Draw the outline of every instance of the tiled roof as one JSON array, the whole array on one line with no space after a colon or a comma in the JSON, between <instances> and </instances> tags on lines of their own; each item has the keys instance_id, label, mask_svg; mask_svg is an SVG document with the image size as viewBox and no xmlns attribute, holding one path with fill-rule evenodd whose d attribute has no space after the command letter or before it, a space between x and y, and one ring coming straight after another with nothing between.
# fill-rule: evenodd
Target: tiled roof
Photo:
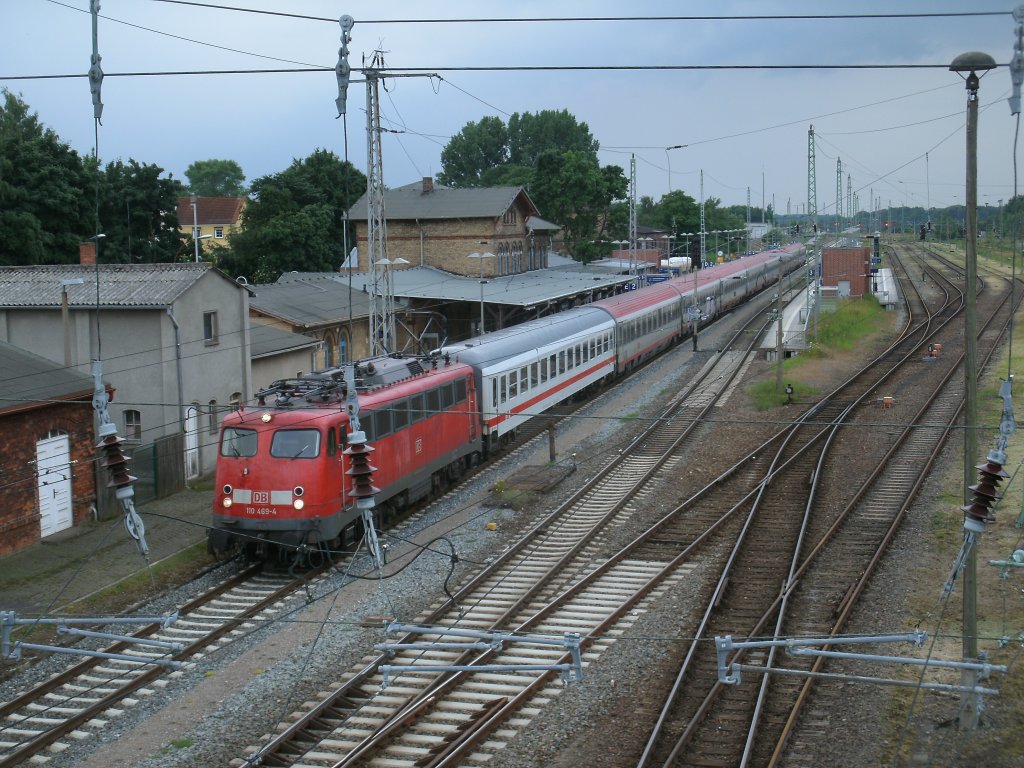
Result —
<instances>
[{"instance_id":1,"label":"tiled roof","mask_svg":"<svg viewBox=\"0 0 1024 768\"><path fill-rule=\"evenodd\" d=\"M318 339L298 333L283 330L274 326L252 323L250 327L250 343L251 357L255 359L279 353L317 346L320 342Z\"/></svg>"},{"instance_id":2,"label":"tiled roof","mask_svg":"<svg viewBox=\"0 0 1024 768\"><path fill-rule=\"evenodd\" d=\"M61 307L63 281L82 281L67 286L69 306L80 308L97 306L108 307L143 308L168 306L212 268L208 264L183 263L179 264L151 264L129 265L103 264L96 266L66 265L0 267L0 308ZM99 285L99 294L97 302L97 281Z\"/></svg>"},{"instance_id":3,"label":"tiled roof","mask_svg":"<svg viewBox=\"0 0 1024 768\"><path fill-rule=\"evenodd\" d=\"M384 196L385 215L387 219L405 219L491 218L503 215L517 198L521 197L529 215L535 215L539 213L523 187L449 188L435 184L430 192L423 193L422 181L385 191ZM367 220L367 198L365 193L351 208L348 216L353 220Z\"/></svg>"},{"instance_id":4,"label":"tiled roof","mask_svg":"<svg viewBox=\"0 0 1024 768\"><path fill-rule=\"evenodd\" d=\"M199 226L222 225L237 225L246 201L246 197L197 197L195 219ZM191 201L191 197L178 197L178 218L179 226L187 228L192 226L194 219Z\"/></svg>"},{"instance_id":5,"label":"tiled roof","mask_svg":"<svg viewBox=\"0 0 1024 768\"><path fill-rule=\"evenodd\" d=\"M0 413L36 406L40 401L74 399L88 397L90 401L94 384L91 376L71 368L66 367L5 342L0 342Z\"/></svg>"},{"instance_id":6,"label":"tiled roof","mask_svg":"<svg viewBox=\"0 0 1024 768\"><path fill-rule=\"evenodd\" d=\"M251 286L256 290L249 303L250 309L284 321L299 327L315 327L346 322L350 317L349 307L351 302L353 318L365 318L369 312L369 297L356 284L350 295L347 281L331 279L331 273L284 273L276 283Z\"/></svg>"}]
</instances>

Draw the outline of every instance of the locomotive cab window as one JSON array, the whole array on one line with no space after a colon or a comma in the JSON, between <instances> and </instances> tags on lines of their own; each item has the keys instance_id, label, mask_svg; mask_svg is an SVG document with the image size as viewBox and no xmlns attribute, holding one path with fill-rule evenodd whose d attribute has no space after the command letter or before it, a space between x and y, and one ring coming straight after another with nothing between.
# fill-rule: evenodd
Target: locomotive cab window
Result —
<instances>
[{"instance_id":1,"label":"locomotive cab window","mask_svg":"<svg viewBox=\"0 0 1024 768\"><path fill-rule=\"evenodd\" d=\"M319 431L314 429L300 429L290 430L282 429L275 432L271 444L270 452L272 456L280 458L314 458L319 454L320 440L321 436Z\"/></svg>"},{"instance_id":2,"label":"locomotive cab window","mask_svg":"<svg viewBox=\"0 0 1024 768\"><path fill-rule=\"evenodd\" d=\"M221 448L220 452L222 456L241 457L251 457L256 455L257 449L257 434L254 430L231 427L226 427L223 432L221 440Z\"/></svg>"},{"instance_id":3,"label":"locomotive cab window","mask_svg":"<svg viewBox=\"0 0 1024 768\"><path fill-rule=\"evenodd\" d=\"M458 404L466 401L468 388L467 381L466 379L459 379L454 382L455 396L455 403Z\"/></svg>"}]
</instances>

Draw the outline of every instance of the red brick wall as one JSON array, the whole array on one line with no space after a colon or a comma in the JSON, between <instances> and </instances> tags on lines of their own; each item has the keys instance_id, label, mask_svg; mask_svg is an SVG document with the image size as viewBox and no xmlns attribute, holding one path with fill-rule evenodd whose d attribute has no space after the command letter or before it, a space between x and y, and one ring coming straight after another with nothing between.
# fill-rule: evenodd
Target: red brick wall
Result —
<instances>
[{"instance_id":1,"label":"red brick wall","mask_svg":"<svg viewBox=\"0 0 1024 768\"><path fill-rule=\"evenodd\" d=\"M40 519L36 467L36 442L45 437L50 430L61 430L69 435L72 469L72 512L75 525L87 520L96 497L94 459L96 454L91 403L68 403L51 405L29 411L0 416L0 442L4 447L0 462L0 481L3 485L4 504L0 508L0 555L9 554L40 540Z\"/></svg>"},{"instance_id":2,"label":"red brick wall","mask_svg":"<svg viewBox=\"0 0 1024 768\"><path fill-rule=\"evenodd\" d=\"M822 285L827 286L838 286L840 281L849 281L851 297L858 298L870 292L870 247L858 247L856 248L826 248L822 250Z\"/></svg>"}]
</instances>

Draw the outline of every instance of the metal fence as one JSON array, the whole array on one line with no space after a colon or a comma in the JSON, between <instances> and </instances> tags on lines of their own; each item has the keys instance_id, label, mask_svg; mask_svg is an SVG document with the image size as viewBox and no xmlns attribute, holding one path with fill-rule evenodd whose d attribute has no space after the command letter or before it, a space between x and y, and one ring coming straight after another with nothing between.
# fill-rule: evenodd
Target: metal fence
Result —
<instances>
[{"instance_id":1,"label":"metal fence","mask_svg":"<svg viewBox=\"0 0 1024 768\"><path fill-rule=\"evenodd\" d=\"M134 484L135 493L134 500L136 505L171 495L185 489L184 433L177 433L157 440L150 444L133 447L121 446L128 460L129 473L137 478ZM109 478L105 468L99 467L98 480L99 514L102 519L121 512L121 508L114 496L113 489L108 487Z\"/></svg>"}]
</instances>

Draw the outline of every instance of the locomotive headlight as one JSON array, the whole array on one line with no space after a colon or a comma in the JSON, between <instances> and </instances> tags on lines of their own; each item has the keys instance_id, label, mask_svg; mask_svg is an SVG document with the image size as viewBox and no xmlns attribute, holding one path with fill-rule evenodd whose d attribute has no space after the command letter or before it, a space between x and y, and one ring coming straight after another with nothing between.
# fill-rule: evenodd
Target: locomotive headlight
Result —
<instances>
[{"instance_id":1,"label":"locomotive headlight","mask_svg":"<svg viewBox=\"0 0 1024 768\"><path fill-rule=\"evenodd\" d=\"M222 505L224 508L228 508L232 506L232 500L231 498L226 496L222 500Z\"/></svg>"},{"instance_id":2,"label":"locomotive headlight","mask_svg":"<svg viewBox=\"0 0 1024 768\"><path fill-rule=\"evenodd\" d=\"M272 420L272 416L270 412L264 412L261 417L261 421L264 423L268 423Z\"/></svg>"},{"instance_id":3,"label":"locomotive headlight","mask_svg":"<svg viewBox=\"0 0 1024 768\"><path fill-rule=\"evenodd\" d=\"M304 500L300 499L295 499L293 502L294 509L298 510L302 510L304 507Z\"/></svg>"}]
</instances>

